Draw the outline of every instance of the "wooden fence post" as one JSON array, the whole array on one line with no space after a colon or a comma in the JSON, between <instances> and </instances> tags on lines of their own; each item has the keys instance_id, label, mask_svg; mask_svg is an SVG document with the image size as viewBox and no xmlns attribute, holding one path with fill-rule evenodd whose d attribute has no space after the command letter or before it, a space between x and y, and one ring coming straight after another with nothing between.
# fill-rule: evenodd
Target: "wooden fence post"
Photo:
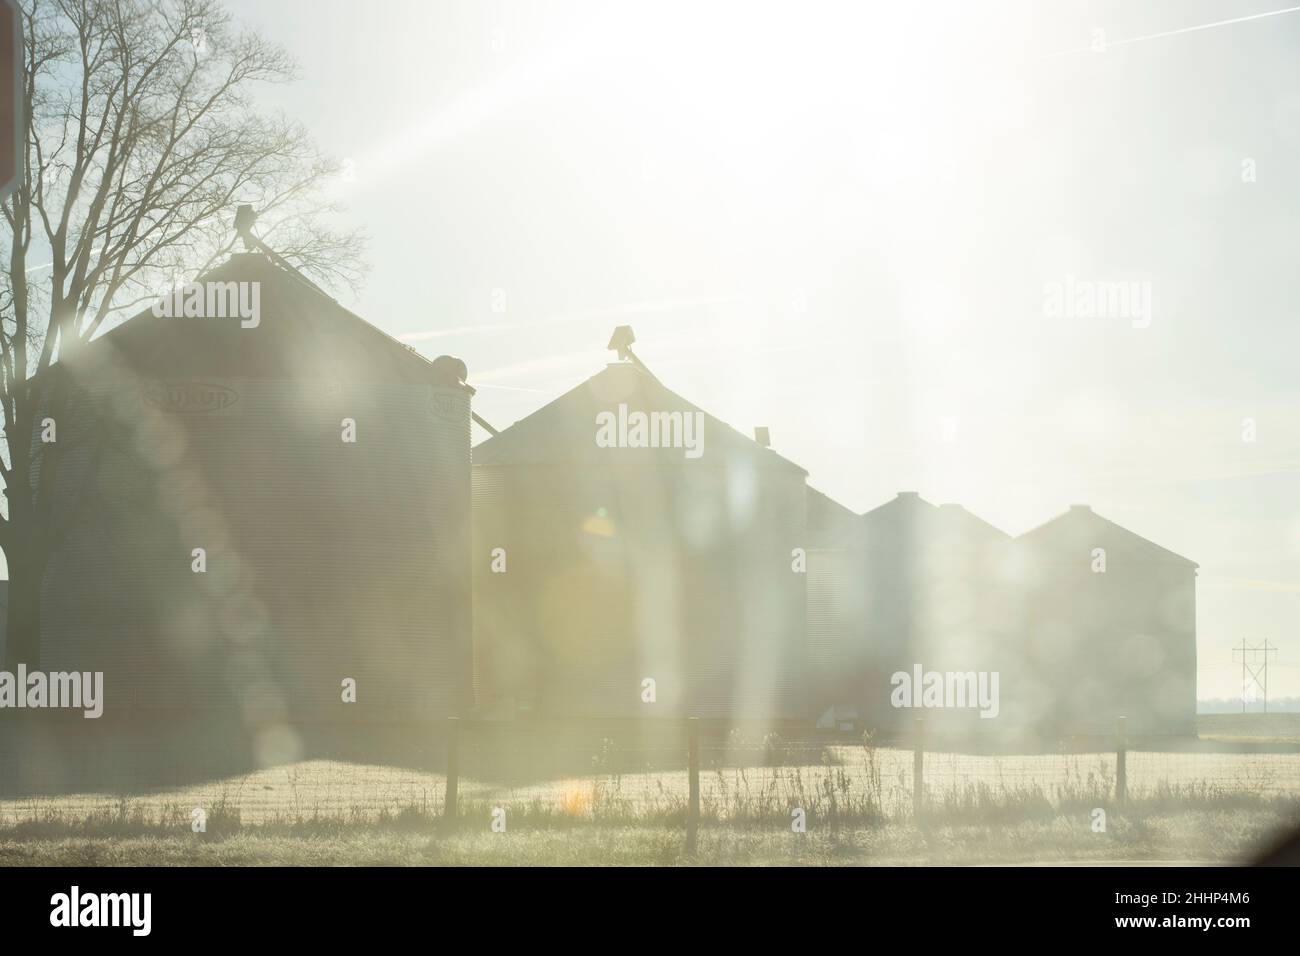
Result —
<instances>
[{"instance_id":1,"label":"wooden fence post","mask_svg":"<svg viewBox=\"0 0 1300 956\"><path fill-rule=\"evenodd\" d=\"M687 837L686 852L692 855L696 852L700 805L699 774L699 718L691 717L688 721L688 779L689 790L687 816Z\"/></svg>"},{"instance_id":2,"label":"wooden fence post","mask_svg":"<svg viewBox=\"0 0 1300 956\"><path fill-rule=\"evenodd\" d=\"M456 717L449 717L447 721L447 736L446 787L444 809L444 823L449 826L456 824L458 808L458 796L460 719Z\"/></svg>"},{"instance_id":3,"label":"wooden fence post","mask_svg":"<svg viewBox=\"0 0 1300 956\"><path fill-rule=\"evenodd\" d=\"M1118 803L1125 803L1127 795L1127 775L1126 760L1127 750L1126 727L1126 717L1118 716L1116 724L1116 798Z\"/></svg>"},{"instance_id":4,"label":"wooden fence post","mask_svg":"<svg viewBox=\"0 0 1300 956\"><path fill-rule=\"evenodd\" d=\"M924 752L923 733L924 727L923 718L917 717L915 721L913 788L914 820L920 821L923 810L923 774Z\"/></svg>"}]
</instances>

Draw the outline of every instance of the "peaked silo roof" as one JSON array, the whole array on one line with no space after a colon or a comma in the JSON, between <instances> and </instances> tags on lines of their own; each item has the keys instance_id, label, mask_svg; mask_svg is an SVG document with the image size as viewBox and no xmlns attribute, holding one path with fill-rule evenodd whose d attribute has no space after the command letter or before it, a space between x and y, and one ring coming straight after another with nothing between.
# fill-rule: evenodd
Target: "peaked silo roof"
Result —
<instances>
[{"instance_id":1,"label":"peaked silo roof","mask_svg":"<svg viewBox=\"0 0 1300 956\"><path fill-rule=\"evenodd\" d=\"M761 467L773 467L806 476L806 470L699 408L668 388L646 370L630 362L616 362L524 418L477 445L473 450L474 465L493 465L530 463L609 464L608 450L596 444L597 414L604 413L618 414L622 405L628 412L697 413L703 416L704 432L703 459L735 461L738 457ZM681 464L684 451L675 447L621 448L620 460L627 463Z\"/></svg>"},{"instance_id":2,"label":"peaked silo roof","mask_svg":"<svg viewBox=\"0 0 1300 956\"><path fill-rule=\"evenodd\" d=\"M904 543L918 546L943 545L956 540L978 544L993 544L1009 540L1010 536L957 504L934 505L914 492L899 492L895 498L865 513L861 519L868 547L889 549Z\"/></svg>"},{"instance_id":3,"label":"peaked silo roof","mask_svg":"<svg viewBox=\"0 0 1300 956\"><path fill-rule=\"evenodd\" d=\"M300 276L276 264L262 252L234 253L228 260L180 289L183 302L186 290L242 282L247 297L256 283L258 312L256 324L245 325L239 317L178 317L155 315L153 305L95 339L71 364L92 363L108 346L120 368L138 373L187 379L218 378L289 379L346 383L433 383L438 379L431 361L347 309Z\"/></svg>"},{"instance_id":4,"label":"peaked silo roof","mask_svg":"<svg viewBox=\"0 0 1300 956\"><path fill-rule=\"evenodd\" d=\"M1108 560L1130 558L1135 558L1144 562L1183 565L1191 569L1199 567L1197 563L1151 541L1098 514L1086 505L1073 505L1068 511L1021 535L1016 541L1041 552L1087 550L1100 547L1106 550Z\"/></svg>"}]
</instances>

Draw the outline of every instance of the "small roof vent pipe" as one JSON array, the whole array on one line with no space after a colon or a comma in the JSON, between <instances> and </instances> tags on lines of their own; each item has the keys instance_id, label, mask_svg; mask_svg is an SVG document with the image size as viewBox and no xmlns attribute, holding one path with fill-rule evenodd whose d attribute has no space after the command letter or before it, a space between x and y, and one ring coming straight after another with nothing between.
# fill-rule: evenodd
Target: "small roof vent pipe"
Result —
<instances>
[{"instance_id":1,"label":"small roof vent pipe","mask_svg":"<svg viewBox=\"0 0 1300 956\"><path fill-rule=\"evenodd\" d=\"M754 430L754 439L756 443L765 448L771 448L770 428L766 426L756 426Z\"/></svg>"}]
</instances>

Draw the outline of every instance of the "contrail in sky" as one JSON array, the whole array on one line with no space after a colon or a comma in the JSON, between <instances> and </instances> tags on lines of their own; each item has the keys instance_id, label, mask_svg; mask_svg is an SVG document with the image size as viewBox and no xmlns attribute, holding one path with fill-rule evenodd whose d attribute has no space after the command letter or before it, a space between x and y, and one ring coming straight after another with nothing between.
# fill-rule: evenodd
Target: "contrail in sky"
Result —
<instances>
[{"instance_id":1,"label":"contrail in sky","mask_svg":"<svg viewBox=\"0 0 1300 956\"><path fill-rule=\"evenodd\" d=\"M1300 6L1294 6L1289 8L1259 13L1225 20L1112 41L1106 41L1102 49L1107 50L1111 48L1154 39L1172 36L1281 15L1300 11ZM1045 59L1082 53L1093 52L1093 46L1084 47L1047 54L1040 58Z\"/></svg>"}]
</instances>

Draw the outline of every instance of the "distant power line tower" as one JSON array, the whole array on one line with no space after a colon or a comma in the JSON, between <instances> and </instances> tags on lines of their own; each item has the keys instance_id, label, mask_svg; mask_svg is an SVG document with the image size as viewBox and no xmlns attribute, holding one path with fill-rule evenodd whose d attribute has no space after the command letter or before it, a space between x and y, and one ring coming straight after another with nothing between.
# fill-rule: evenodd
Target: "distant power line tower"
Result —
<instances>
[{"instance_id":1,"label":"distant power line tower","mask_svg":"<svg viewBox=\"0 0 1300 956\"><path fill-rule=\"evenodd\" d=\"M1276 660L1277 648L1272 646L1267 639L1259 646L1249 646L1243 637L1241 645L1232 649L1234 663L1239 660L1242 665L1242 693L1243 713L1245 712L1248 700L1253 700L1257 689L1262 696L1264 713L1267 713L1267 669L1270 662Z\"/></svg>"}]
</instances>

